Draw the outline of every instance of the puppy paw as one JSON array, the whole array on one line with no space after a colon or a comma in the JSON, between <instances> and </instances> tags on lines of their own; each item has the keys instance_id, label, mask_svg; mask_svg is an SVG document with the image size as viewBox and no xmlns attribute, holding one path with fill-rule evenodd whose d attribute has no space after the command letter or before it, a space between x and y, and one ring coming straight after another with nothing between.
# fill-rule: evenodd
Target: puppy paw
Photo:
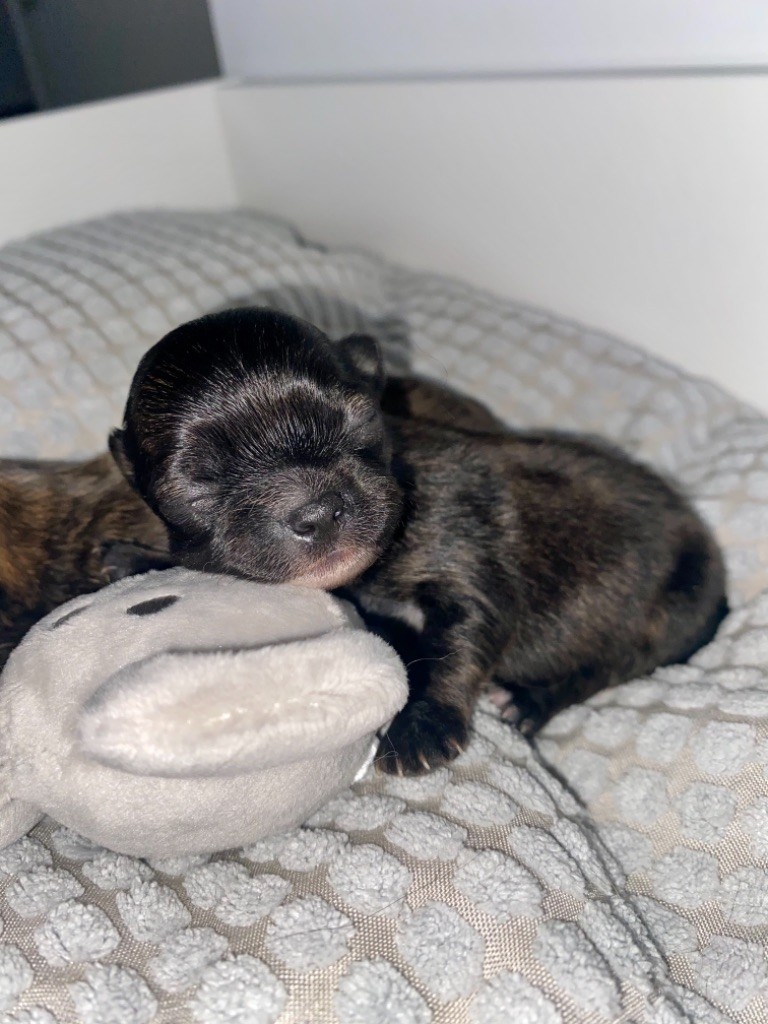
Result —
<instances>
[{"instance_id":1,"label":"puppy paw","mask_svg":"<svg viewBox=\"0 0 768 1024\"><path fill-rule=\"evenodd\" d=\"M506 721L517 722L519 715L519 711L515 703L512 693L507 689L502 686L493 686L488 689L487 694L489 700L499 712L501 718Z\"/></svg>"},{"instance_id":2,"label":"puppy paw","mask_svg":"<svg viewBox=\"0 0 768 1024\"><path fill-rule=\"evenodd\" d=\"M377 769L385 773L409 776L424 774L456 758L466 747L469 731L464 717L458 710L427 700L418 700L410 703L397 715L387 733L382 737L376 759Z\"/></svg>"},{"instance_id":3,"label":"puppy paw","mask_svg":"<svg viewBox=\"0 0 768 1024\"><path fill-rule=\"evenodd\" d=\"M551 717L548 707L529 693L518 689L514 695L509 694L507 703L502 707L498 704L501 710L501 718L515 726L525 738L532 739Z\"/></svg>"},{"instance_id":4,"label":"puppy paw","mask_svg":"<svg viewBox=\"0 0 768 1024\"><path fill-rule=\"evenodd\" d=\"M100 557L103 577L109 584L127 577L158 569L167 569L175 564L168 552L159 551L133 542L111 541L101 544Z\"/></svg>"}]
</instances>

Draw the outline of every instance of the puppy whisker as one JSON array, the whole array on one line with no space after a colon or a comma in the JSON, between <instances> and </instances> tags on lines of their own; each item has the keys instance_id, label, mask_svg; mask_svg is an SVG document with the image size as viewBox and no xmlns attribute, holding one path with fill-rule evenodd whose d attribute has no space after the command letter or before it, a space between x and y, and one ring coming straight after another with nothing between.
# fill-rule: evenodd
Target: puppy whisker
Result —
<instances>
[{"instance_id":1,"label":"puppy whisker","mask_svg":"<svg viewBox=\"0 0 768 1024\"><path fill-rule=\"evenodd\" d=\"M426 656L410 660L405 664L406 670L416 664L428 662L442 662L457 656L459 652L453 651L441 656Z\"/></svg>"}]
</instances>

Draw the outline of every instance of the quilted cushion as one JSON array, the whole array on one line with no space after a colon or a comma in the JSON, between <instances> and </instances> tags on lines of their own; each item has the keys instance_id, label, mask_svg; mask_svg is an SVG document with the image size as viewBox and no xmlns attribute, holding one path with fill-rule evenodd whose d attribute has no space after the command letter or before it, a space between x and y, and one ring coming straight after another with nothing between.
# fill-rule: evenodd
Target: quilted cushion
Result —
<instances>
[{"instance_id":1,"label":"quilted cushion","mask_svg":"<svg viewBox=\"0 0 768 1024\"><path fill-rule=\"evenodd\" d=\"M457 762L422 779L368 777L295 832L211 858L148 863L103 851L48 820L0 855L0 1013L18 1024L144 1024L302 1022L605 1024L612 1022L757 1024L768 1016L768 509L768 422L731 397L605 335L435 276L409 272L361 252L330 252L304 242L291 228L246 210L211 214L171 212L123 214L56 231L0 250L0 427L6 454L78 457L103 448L107 430L118 421L131 373L145 347L180 321L225 304L253 299L304 315L337 336L360 328L383 339L390 364L438 376L481 398L513 424L545 424L604 433L683 481L726 545L733 612L715 642L683 668L663 669L560 714L532 749L484 703L476 713L473 744Z\"/></svg>"}]
</instances>

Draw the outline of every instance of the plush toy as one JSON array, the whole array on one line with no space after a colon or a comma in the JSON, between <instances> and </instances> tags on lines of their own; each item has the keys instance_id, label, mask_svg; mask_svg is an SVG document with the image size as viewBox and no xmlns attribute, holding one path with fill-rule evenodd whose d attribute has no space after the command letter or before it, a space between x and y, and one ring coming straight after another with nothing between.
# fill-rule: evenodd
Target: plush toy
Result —
<instances>
[{"instance_id":1,"label":"plush toy","mask_svg":"<svg viewBox=\"0 0 768 1024\"><path fill-rule=\"evenodd\" d=\"M373 758L377 732L386 726L408 697L405 669L391 647L365 630L352 608L321 591L284 586L265 586L233 578L174 569L127 579L61 607L33 628L11 657L0 680L0 847L16 840L46 814L116 852L159 857L228 849L302 823L333 794L362 774Z\"/></svg>"}]
</instances>

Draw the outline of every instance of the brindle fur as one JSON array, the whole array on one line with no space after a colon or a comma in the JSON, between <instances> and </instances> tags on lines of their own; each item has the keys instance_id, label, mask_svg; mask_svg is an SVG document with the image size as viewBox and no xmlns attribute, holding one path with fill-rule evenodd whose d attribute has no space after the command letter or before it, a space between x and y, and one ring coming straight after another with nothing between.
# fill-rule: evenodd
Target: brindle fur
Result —
<instances>
[{"instance_id":1,"label":"brindle fur","mask_svg":"<svg viewBox=\"0 0 768 1024\"><path fill-rule=\"evenodd\" d=\"M681 495L656 474L607 446L589 440L544 433L473 437L405 420L389 426L394 436L394 471L407 496L400 530L387 552L351 589L361 609L370 608L369 626L394 643L409 667L410 700L381 743L382 767L411 774L444 762L463 748L474 701L489 679L509 692L521 731L531 735L559 710L610 685L649 673L659 665L684 661L713 636L726 611L722 557L710 534ZM377 614L384 603L393 601L422 610L423 627Z\"/></svg>"},{"instance_id":2,"label":"brindle fur","mask_svg":"<svg viewBox=\"0 0 768 1024\"><path fill-rule=\"evenodd\" d=\"M679 491L659 476L603 442L548 432L502 432L495 422L475 422L472 434L438 425L440 398L422 420L376 412L384 374L373 341L355 336L333 347L319 331L302 321L265 310L243 309L186 324L158 343L142 362L132 385L122 430L114 433L110 447L127 477L168 527L172 553L180 562L275 582L333 580L361 609L370 626L392 641L409 666L410 698L382 741L378 766L388 772L421 773L456 756L466 743L471 710L481 687L492 679L509 689L525 732L536 730L553 712L604 687L686 658L712 637L726 610L722 556L711 534ZM308 539L287 529L301 501L321 509L325 531ZM344 571L328 568L343 551L363 558L369 568ZM337 527L331 524L326 494L343 498Z\"/></svg>"},{"instance_id":3,"label":"brindle fur","mask_svg":"<svg viewBox=\"0 0 768 1024\"><path fill-rule=\"evenodd\" d=\"M4 661L9 652L35 621L72 597L103 587L112 577L104 558L104 548L116 541L139 541L156 550L167 546L166 530L141 499L129 488L109 455L105 454L83 463L0 461L0 661Z\"/></svg>"}]
</instances>

